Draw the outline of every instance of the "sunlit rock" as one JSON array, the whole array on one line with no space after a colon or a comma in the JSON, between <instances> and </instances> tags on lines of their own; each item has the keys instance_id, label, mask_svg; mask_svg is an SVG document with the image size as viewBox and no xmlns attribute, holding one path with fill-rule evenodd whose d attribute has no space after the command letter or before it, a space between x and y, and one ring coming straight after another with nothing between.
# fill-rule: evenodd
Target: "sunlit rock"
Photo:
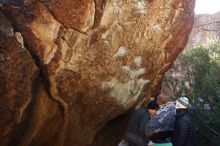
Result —
<instances>
[{"instance_id":1,"label":"sunlit rock","mask_svg":"<svg viewBox=\"0 0 220 146\"><path fill-rule=\"evenodd\" d=\"M46 89L48 96L41 97L44 104L37 107L39 112L45 107L45 111L44 116L50 115L50 109L53 109L52 117L56 115L62 119L57 118L57 122L51 126L46 126L48 121L47 118L38 118L42 115L38 113L33 113L33 118L30 123L35 126L33 119L40 119L39 129L35 129L34 126L27 127L26 133L22 135L21 146L32 145L45 145L50 146L54 145L61 146L94 144L97 133L105 126L107 122L115 118L144 100L145 97L149 98L158 91L165 72L169 69L175 59L185 46L189 33L192 29L194 13L193 11L194 5L194 0L168 0L152 1L134 0L128 1L106 0L85 1L71 0L58 0L42 1L20 0L19 4L7 5L3 5L3 11L23 37L24 45L30 52L34 58L46 83L43 83ZM44 140L38 141L33 138L37 135L39 139L49 128L56 138L56 144L53 137L45 135ZM35 132L30 139L25 137L34 130ZM61 125L58 131L57 125ZM49 104L49 108L44 105Z\"/></svg>"}]
</instances>

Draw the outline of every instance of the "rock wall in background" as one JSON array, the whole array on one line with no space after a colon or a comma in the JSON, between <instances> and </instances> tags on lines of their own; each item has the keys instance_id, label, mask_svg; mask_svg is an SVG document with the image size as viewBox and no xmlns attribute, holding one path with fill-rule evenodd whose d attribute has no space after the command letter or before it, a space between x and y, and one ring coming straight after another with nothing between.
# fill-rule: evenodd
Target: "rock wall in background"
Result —
<instances>
[{"instance_id":1,"label":"rock wall in background","mask_svg":"<svg viewBox=\"0 0 220 146\"><path fill-rule=\"evenodd\" d=\"M190 34L188 44L187 42L186 48L190 48L194 46L195 46L196 43L201 43L206 41L208 37L209 38L219 38L220 36L220 12L218 12L214 14L203 14L195 15L194 24L193 28Z\"/></svg>"},{"instance_id":2,"label":"rock wall in background","mask_svg":"<svg viewBox=\"0 0 220 146\"><path fill-rule=\"evenodd\" d=\"M0 126L1 145L36 146L58 146L111 145L102 143L102 136L109 137L114 134L108 127L118 127L116 117L158 92L165 72L169 69L177 56L184 48L193 25L194 11L194 0L85 0L81 1L75 0L47 0L43 1L31 0L20 0L16 1L3 1L1 5L1 12L0 71L1 90L0 99L0 111L2 115ZM115 118L114 125L108 122ZM110 135L106 136L105 132Z\"/></svg>"},{"instance_id":3,"label":"rock wall in background","mask_svg":"<svg viewBox=\"0 0 220 146\"><path fill-rule=\"evenodd\" d=\"M195 15L194 19L194 23L192 31L190 33L189 37L185 50L190 49L194 47L198 44L205 43L210 41L210 39L219 39L220 37L220 12L216 12L218 13L210 14L201 14ZM181 81L185 80L185 70L181 68L176 69L178 70L173 69L167 72L165 76L168 78L169 78L174 75L175 76L177 77L179 81L177 82L183 82ZM168 79L168 81L169 82L165 81L162 86L162 90L168 94L166 95L168 95L174 99L176 98L174 95L178 93L174 93L176 89L172 89L176 87L171 87L171 86Z\"/></svg>"}]
</instances>

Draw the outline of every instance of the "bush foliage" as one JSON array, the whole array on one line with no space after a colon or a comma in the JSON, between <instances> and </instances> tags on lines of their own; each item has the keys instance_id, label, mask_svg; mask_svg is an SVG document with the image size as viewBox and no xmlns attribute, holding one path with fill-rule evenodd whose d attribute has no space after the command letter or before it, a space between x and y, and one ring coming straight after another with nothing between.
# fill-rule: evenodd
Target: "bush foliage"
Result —
<instances>
[{"instance_id":1,"label":"bush foliage","mask_svg":"<svg viewBox=\"0 0 220 146\"><path fill-rule=\"evenodd\" d=\"M220 140L219 142L220 136L218 135L220 132L220 100L220 43L218 39L214 38L210 38L204 43L196 44L194 48L189 48L184 51L177 59L173 66L171 73L166 79L167 85L169 85L173 90L175 97L179 97L182 93L187 95L197 112L195 115L197 128L198 130L199 138L203 137L203 140L199 140L199 145L220 145ZM181 80L179 76L175 76L172 74L177 74L178 72L184 76ZM204 108L204 104L209 105L210 109Z\"/></svg>"}]
</instances>

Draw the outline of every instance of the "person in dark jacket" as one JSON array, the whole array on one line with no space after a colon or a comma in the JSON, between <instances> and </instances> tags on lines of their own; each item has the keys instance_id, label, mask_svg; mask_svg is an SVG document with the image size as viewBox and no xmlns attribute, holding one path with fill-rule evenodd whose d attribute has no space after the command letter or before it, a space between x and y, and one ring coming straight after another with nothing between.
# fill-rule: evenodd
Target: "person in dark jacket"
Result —
<instances>
[{"instance_id":1,"label":"person in dark jacket","mask_svg":"<svg viewBox=\"0 0 220 146\"><path fill-rule=\"evenodd\" d=\"M173 139L173 146L195 146L195 131L194 124L192 120L188 111L189 102L187 97L180 97L176 102L176 118L174 126Z\"/></svg>"},{"instance_id":2,"label":"person in dark jacket","mask_svg":"<svg viewBox=\"0 0 220 146\"><path fill-rule=\"evenodd\" d=\"M150 115L152 115L156 114L157 110L159 109L159 105L154 101L152 101L146 106L148 107L140 107L140 108L135 110L130 119L127 127L126 136L127 140L129 144L129 146L145 146L148 144L149 140L145 134L145 126L148 121L149 121L150 117Z\"/></svg>"}]
</instances>

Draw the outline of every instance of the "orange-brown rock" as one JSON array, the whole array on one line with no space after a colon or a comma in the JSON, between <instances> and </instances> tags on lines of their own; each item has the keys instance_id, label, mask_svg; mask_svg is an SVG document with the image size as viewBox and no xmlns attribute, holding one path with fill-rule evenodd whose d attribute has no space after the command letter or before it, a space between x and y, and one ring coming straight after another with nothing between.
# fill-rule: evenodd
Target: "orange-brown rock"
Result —
<instances>
[{"instance_id":1,"label":"orange-brown rock","mask_svg":"<svg viewBox=\"0 0 220 146\"><path fill-rule=\"evenodd\" d=\"M74 0L58 0L42 1L20 0L18 4L8 5L3 5L2 9L5 14L9 18L16 30L20 32L24 40L24 45L31 53L35 57L36 63L40 70L42 75L48 83L42 82L37 92L33 110L26 130L19 139L19 145L22 146L34 145L39 146L82 146L91 144L100 143L94 140L98 132L100 137L101 129L105 126L107 122L142 102L148 97L152 96L158 89L165 73L170 67L177 56L181 52L185 45L192 27L194 14L193 10L194 6L194 0L155 0L151 1L145 0L124 0L120 1L114 0L86 0L82 1ZM10 92L9 88L3 91Z\"/></svg>"},{"instance_id":2,"label":"orange-brown rock","mask_svg":"<svg viewBox=\"0 0 220 146\"><path fill-rule=\"evenodd\" d=\"M36 76L38 71L36 66L29 53L23 46L23 41L20 33L14 33L11 23L6 19L2 13L0 13L0 140L0 146L12 145L21 135L24 130L22 127L27 123L28 117L31 111L30 106L33 101L34 85L34 80Z\"/></svg>"},{"instance_id":3,"label":"orange-brown rock","mask_svg":"<svg viewBox=\"0 0 220 146\"><path fill-rule=\"evenodd\" d=\"M49 145L54 144L56 140L51 141L54 137L58 136L58 141L60 136L60 129L62 126L63 121L61 111L58 103L50 98L43 85L39 76L39 71L34 62L28 50L25 49L23 39L19 32L14 32L11 23L6 19L2 13L0 13L0 20L1 18L0 27L0 96L0 112L1 116L0 121L0 139L1 137L0 146L15 145ZM37 143L34 142L37 140ZM47 135L45 138L45 134Z\"/></svg>"}]
</instances>

